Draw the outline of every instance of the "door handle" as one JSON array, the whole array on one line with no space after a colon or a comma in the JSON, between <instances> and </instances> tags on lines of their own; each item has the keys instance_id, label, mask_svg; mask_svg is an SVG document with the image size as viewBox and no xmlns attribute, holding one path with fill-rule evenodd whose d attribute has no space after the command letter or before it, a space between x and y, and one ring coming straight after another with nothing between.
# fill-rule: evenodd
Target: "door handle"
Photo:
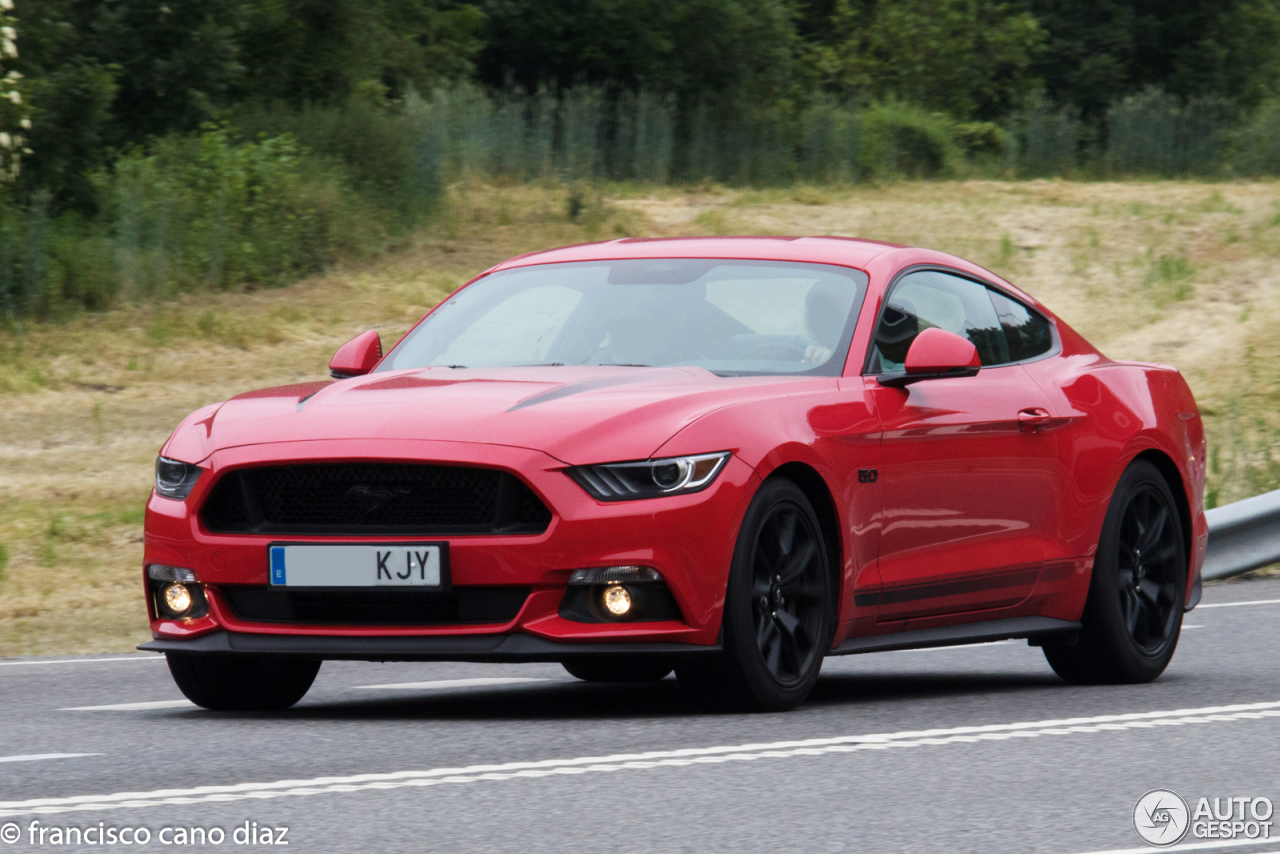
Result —
<instances>
[{"instance_id":1,"label":"door handle","mask_svg":"<svg viewBox=\"0 0 1280 854\"><path fill-rule=\"evenodd\" d=\"M1051 419L1051 415L1047 410L1037 407L1021 409L1018 414L1019 428L1025 432L1039 432Z\"/></svg>"}]
</instances>

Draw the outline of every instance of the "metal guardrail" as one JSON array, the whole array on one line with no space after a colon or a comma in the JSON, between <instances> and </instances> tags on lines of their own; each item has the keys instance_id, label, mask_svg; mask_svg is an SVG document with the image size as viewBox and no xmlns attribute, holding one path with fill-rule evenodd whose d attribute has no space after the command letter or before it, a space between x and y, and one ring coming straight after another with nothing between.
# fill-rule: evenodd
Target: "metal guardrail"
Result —
<instances>
[{"instance_id":1,"label":"metal guardrail","mask_svg":"<svg viewBox=\"0 0 1280 854\"><path fill-rule=\"evenodd\" d=\"M1206 511L1209 527L1208 547L1202 572L1204 580L1228 578L1252 570L1280 562L1280 489Z\"/></svg>"}]
</instances>

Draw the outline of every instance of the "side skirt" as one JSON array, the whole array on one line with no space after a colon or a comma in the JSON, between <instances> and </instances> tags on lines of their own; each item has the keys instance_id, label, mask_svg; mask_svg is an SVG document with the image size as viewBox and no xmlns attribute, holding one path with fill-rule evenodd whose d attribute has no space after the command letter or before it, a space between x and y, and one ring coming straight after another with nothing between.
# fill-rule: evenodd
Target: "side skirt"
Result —
<instances>
[{"instance_id":1,"label":"side skirt","mask_svg":"<svg viewBox=\"0 0 1280 854\"><path fill-rule=\"evenodd\" d=\"M1070 642L1072 635L1080 630L1081 623L1042 617L1020 617L950 626L903 631L894 633L849 639L826 654L841 655L885 651L926 648L1026 638L1031 645L1042 645L1046 640Z\"/></svg>"}]
</instances>

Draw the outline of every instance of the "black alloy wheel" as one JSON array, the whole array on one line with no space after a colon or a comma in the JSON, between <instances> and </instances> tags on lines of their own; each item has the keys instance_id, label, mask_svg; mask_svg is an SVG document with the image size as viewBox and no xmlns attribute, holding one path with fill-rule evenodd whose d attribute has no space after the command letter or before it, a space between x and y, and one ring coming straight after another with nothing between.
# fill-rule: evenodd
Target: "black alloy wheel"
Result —
<instances>
[{"instance_id":1,"label":"black alloy wheel","mask_svg":"<svg viewBox=\"0 0 1280 854\"><path fill-rule=\"evenodd\" d=\"M1179 609L1179 581L1185 569L1177 564L1180 556L1173 518L1177 512L1153 486L1144 483L1131 497L1120 526L1118 566L1119 597L1126 628L1136 646L1148 655L1157 655L1172 636L1176 614Z\"/></svg>"},{"instance_id":2,"label":"black alloy wheel","mask_svg":"<svg viewBox=\"0 0 1280 854\"><path fill-rule=\"evenodd\" d=\"M1045 645L1044 654L1057 674L1069 682L1084 684L1120 684L1152 681L1165 670L1175 651L1181 628L1189 562L1182 521L1172 490L1160 471L1151 462L1139 459L1131 464L1117 484L1106 514L1078 637L1074 645L1060 641Z\"/></svg>"},{"instance_id":3,"label":"black alloy wheel","mask_svg":"<svg viewBox=\"0 0 1280 854\"><path fill-rule=\"evenodd\" d=\"M819 521L805 493L792 481L776 477L763 484L748 508L736 543L728 584L723 621L723 652L714 660L693 660L677 664L676 671L682 686L704 705L777 712L794 707L806 698L816 682L836 621L828 550Z\"/></svg>"},{"instance_id":4,"label":"black alloy wheel","mask_svg":"<svg viewBox=\"0 0 1280 854\"><path fill-rule=\"evenodd\" d=\"M794 686L804 679L820 651L821 634L824 624L825 562L820 559L823 546L818 532L799 506L781 502L766 518L754 543L753 580L751 607L757 647L769 673L779 685Z\"/></svg>"}]
</instances>

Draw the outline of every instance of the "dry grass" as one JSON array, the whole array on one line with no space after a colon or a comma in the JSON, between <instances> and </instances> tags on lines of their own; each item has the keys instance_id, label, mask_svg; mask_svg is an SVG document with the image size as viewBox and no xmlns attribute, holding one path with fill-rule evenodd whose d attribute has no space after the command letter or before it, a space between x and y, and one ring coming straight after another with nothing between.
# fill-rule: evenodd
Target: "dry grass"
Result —
<instances>
[{"instance_id":1,"label":"dry grass","mask_svg":"<svg viewBox=\"0 0 1280 854\"><path fill-rule=\"evenodd\" d=\"M446 292L490 264L531 249L623 235L766 233L854 235L933 247L968 257L1001 273L1046 302L1110 356L1170 362L1186 373L1207 413L1220 460L1212 486L1224 502L1267 487L1279 477L1263 458L1276 431L1280 342L1270 331L1280 312L1280 207L1277 185L1175 183L1085 184L1046 182L909 183L841 191L812 188L744 193L716 187L589 196L576 222L567 220L564 189L459 187L449 212L403 251L373 266L342 269L279 291L192 296L160 305L125 307L58 326L35 326L19 336L0 336L0 655L95 652L126 650L147 636L141 593L141 515L156 450L190 409L252 388L324 377L331 352L357 332L374 327L392 341Z\"/></svg>"}]
</instances>

